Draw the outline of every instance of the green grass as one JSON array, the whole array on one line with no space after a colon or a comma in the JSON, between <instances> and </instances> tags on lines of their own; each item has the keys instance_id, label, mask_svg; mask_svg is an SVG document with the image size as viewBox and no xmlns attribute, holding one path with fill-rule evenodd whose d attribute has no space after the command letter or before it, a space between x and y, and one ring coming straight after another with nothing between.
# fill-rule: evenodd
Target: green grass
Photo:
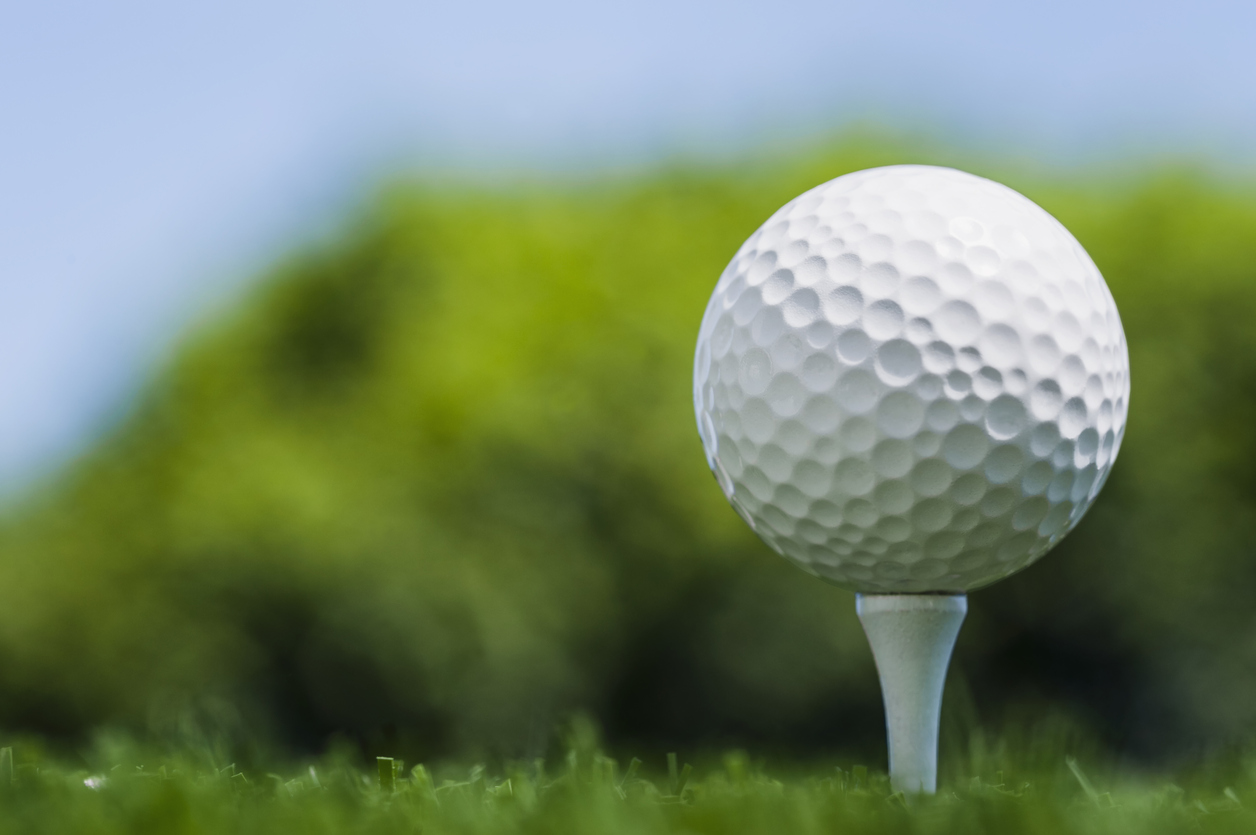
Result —
<instances>
[{"instance_id":1,"label":"green grass","mask_svg":"<svg viewBox=\"0 0 1256 835\"><path fill-rule=\"evenodd\" d=\"M1107 770L1090 776L1072 756L1022 774L1015 769L968 775L956 765L937 796L910 798L890 791L887 777L861 766L817 768L808 773L774 774L739 751L697 771L670 756L654 770L634 758L625 766L588 747L571 749L560 763L518 763L492 773L479 764L468 769L413 767L382 757L370 771L344 760L323 760L281 773L213 766L195 751L140 763L125 751L116 765L82 769L37 759L32 751L0 750L0 832L42 833L391 832L460 833L766 833L1071 833L1250 832L1256 829L1256 775L1240 759L1181 775L1179 782Z\"/></svg>"}]
</instances>

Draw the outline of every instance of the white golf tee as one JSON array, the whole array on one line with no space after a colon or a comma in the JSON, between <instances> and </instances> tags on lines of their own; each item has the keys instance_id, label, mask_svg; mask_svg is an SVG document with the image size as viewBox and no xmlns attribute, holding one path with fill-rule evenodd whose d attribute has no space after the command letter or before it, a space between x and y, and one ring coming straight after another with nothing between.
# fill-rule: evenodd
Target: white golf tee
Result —
<instances>
[{"instance_id":1,"label":"white golf tee","mask_svg":"<svg viewBox=\"0 0 1256 835\"><path fill-rule=\"evenodd\" d=\"M954 643L967 610L966 595L924 594L858 594L856 601L857 612L872 649L881 684L886 717L891 785L896 790L912 793L935 793L937 778L937 755L941 702L945 678Z\"/></svg>"}]
</instances>

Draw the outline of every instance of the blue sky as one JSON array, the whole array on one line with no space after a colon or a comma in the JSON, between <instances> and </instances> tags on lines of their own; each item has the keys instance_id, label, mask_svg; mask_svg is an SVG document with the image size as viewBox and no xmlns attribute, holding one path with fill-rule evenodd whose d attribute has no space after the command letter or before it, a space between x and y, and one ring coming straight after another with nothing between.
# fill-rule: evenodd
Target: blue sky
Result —
<instances>
[{"instance_id":1,"label":"blue sky","mask_svg":"<svg viewBox=\"0 0 1256 835\"><path fill-rule=\"evenodd\" d=\"M464 176L637 164L674 151L699 156L753 148L758 142L813 136L859 118L922 127L961 142L1064 162L1169 152L1205 157L1250 171L1256 163L1256 7L1252 3L1046 2L660 2L349 2L73 3L48 1L0 6L0 492L17 490L70 458L120 413L189 323L226 301L270 257L334 224L380 175L400 167Z\"/></svg>"}]
</instances>

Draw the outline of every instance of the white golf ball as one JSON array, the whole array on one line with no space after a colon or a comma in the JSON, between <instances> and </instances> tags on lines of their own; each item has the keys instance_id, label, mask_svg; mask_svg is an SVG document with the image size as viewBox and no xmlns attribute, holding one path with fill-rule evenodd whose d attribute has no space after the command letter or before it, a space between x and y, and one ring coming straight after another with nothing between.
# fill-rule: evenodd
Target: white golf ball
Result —
<instances>
[{"instance_id":1,"label":"white golf ball","mask_svg":"<svg viewBox=\"0 0 1256 835\"><path fill-rule=\"evenodd\" d=\"M1129 393L1128 351L1115 303L1100 273L1076 239L1045 210L1003 185L952 169L903 165L859 171L815 187L778 210L740 249L715 286L701 326L695 356L694 395L698 426L710 467L732 505L769 546L810 573L863 593L964 592L1000 579L1030 564L1056 544L1084 515L1109 474L1125 430Z\"/></svg>"}]
</instances>

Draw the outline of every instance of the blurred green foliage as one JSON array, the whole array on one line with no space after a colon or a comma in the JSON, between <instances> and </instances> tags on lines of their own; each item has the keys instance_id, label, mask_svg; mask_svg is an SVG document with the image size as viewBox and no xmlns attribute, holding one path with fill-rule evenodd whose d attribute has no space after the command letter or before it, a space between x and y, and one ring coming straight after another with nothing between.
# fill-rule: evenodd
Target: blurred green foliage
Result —
<instances>
[{"instance_id":1,"label":"blurred green foliage","mask_svg":"<svg viewBox=\"0 0 1256 835\"><path fill-rule=\"evenodd\" d=\"M859 167L906 161L954 164L1019 188L1070 226L1105 274L1123 315L1131 350L1133 393L1128 434L1113 476L1094 510L1056 552L1023 574L974 595L947 696L948 722L963 730L1020 711L1062 708L1124 750L1156 756L1248 737L1256 730L1256 200L1256 193L1183 168L1099 176L994 163L916 146L856 138L810 154L727 168L682 165L590 183L444 188L401 183L380 196L338 240L300 252L275 269L234 312L195 333L124 424L50 490L13 510L0 530L0 724L72 736L105 722L166 735L210 734L317 750L337 731L404 750L522 754L544 750L553 723L576 708L592 711L615 739L644 745L752 743L776 750L883 750L877 679L848 595L794 570L766 549L727 506L706 469L692 420L692 346L708 294L733 251L775 208L806 188Z\"/></svg>"}]
</instances>

